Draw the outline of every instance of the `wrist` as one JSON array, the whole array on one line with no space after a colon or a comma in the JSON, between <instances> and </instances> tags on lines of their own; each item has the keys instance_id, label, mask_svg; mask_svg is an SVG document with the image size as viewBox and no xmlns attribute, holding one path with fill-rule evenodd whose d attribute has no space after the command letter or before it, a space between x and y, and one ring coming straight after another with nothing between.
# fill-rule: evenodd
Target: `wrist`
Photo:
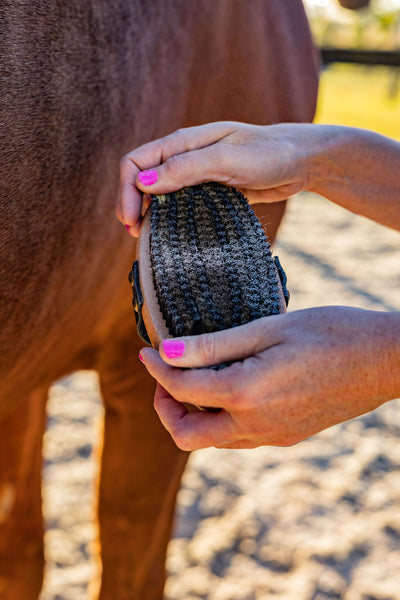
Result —
<instances>
[{"instance_id":1,"label":"wrist","mask_svg":"<svg viewBox=\"0 0 400 600\"><path fill-rule=\"evenodd\" d=\"M380 327L379 332L380 346L376 348L377 356L377 365L382 365L379 375L382 387L386 392L386 396L385 400L400 398L400 312L391 312L389 313L379 313L380 317ZM379 359L379 355L382 355L382 360Z\"/></svg>"},{"instance_id":2,"label":"wrist","mask_svg":"<svg viewBox=\"0 0 400 600\"><path fill-rule=\"evenodd\" d=\"M345 168L345 162L346 148L351 146L350 134L351 130L340 126L328 125L313 125L312 134L309 138L308 143L309 149L306 160L306 177L307 187L305 191L309 191L322 195L329 196L329 189L344 185L347 178Z\"/></svg>"}]
</instances>

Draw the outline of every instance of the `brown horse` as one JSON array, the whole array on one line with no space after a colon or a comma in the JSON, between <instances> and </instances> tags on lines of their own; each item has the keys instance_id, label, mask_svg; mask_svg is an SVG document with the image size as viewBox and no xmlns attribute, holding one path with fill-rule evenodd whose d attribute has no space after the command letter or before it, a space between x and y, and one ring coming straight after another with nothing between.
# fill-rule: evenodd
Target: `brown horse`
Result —
<instances>
[{"instance_id":1,"label":"brown horse","mask_svg":"<svg viewBox=\"0 0 400 600\"><path fill-rule=\"evenodd\" d=\"M0 247L0 406L3 416L0 425L0 600L34 600L42 586L43 558L43 530L41 508L41 448L48 386L57 378L77 369L97 369L106 411L98 512L103 573L100 596L102 600L155 599L162 597L165 551L169 539L175 496L187 456L176 448L159 423L152 408L153 383L136 358L140 344L135 329L127 278L135 244L114 216L120 157L135 146L183 126L224 119L261 123L311 120L314 114L318 66L301 0L197 0L191 3L186 0L3 0L0 6L0 70L1 82L0 125L0 196L1 214ZM283 210L281 206L264 210L273 237Z\"/></svg>"}]
</instances>

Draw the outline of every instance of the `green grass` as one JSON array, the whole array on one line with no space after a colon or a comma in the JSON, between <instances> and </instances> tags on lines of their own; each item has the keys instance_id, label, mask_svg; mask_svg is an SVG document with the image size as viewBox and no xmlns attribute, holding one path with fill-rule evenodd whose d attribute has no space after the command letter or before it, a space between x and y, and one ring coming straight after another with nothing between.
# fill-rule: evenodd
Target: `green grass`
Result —
<instances>
[{"instance_id":1,"label":"green grass","mask_svg":"<svg viewBox=\"0 0 400 600\"><path fill-rule=\"evenodd\" d=\"M316 118L316 122L346 125L371 129L384 135L400 140L400 71L397 92L391 94L396 70L383 67L371 67L347 65L332 65L321 74L319 99Z\"/></svg>"}]
</instances>

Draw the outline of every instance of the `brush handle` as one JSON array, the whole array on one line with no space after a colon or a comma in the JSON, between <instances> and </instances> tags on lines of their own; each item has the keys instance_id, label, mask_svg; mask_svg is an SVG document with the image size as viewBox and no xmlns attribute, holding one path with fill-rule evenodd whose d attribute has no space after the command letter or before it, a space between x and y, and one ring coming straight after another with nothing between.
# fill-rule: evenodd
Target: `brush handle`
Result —
<instances>
[{"instance_id":1,"label":"brush handle","mask_svg":"<svg viewBox=\"0 0 400 600\"><path fill-rule=\"evenodd\" d=\"M150 220L150 210L148 210L143 220L139 235L136 252L136 259L139 265L139 278L141 291L144 299L142 310L142 317L149 337L152 345L157 350L162 340L171 336L168 330L160 309L154 286L151 261L150 256L150 235L151 231Z\"/></svg>"}]
</instances>

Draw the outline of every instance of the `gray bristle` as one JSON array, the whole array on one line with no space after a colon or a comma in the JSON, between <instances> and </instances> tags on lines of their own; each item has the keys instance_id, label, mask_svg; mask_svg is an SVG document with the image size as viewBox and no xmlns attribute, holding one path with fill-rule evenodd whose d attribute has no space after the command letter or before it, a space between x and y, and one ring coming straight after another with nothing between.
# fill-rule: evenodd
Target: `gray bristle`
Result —
<instances>
[{"instance_id":1,"label":"gray bristle","mask_svg":"<svg viewBox=\"0 0 400 600\"><path fill-rule=\"evenodd\" d=\"M235 189L215 182L189 187L160 197L153 196L151 207L151 227L150 250L155 289L161 311L170 333L174 337L204 333L230 328L265 316L280 313L280 303L278 278L267 237L255 214L242 194Z\"/></svg>"}]
</instances>

